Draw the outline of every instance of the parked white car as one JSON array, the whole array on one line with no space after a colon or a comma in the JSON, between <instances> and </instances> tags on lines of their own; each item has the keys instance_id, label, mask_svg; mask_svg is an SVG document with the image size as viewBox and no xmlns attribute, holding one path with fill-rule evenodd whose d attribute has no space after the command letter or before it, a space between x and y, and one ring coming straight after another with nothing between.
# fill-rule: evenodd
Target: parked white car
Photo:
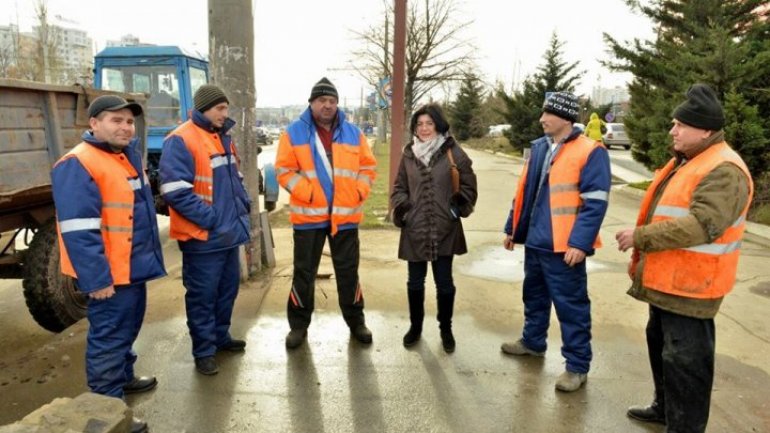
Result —
<instances>
[{"instance_id":1,"label":"parked white car","mask_svg":"<svg viewBox=\"0 0 770 433\"><path fill-rule=\"evenodd\" d=\"M505 132L511 128L511 124L499 124L497 125L490 125L489 128L488 133L487 135L491 137L499 137L503 136Z\"/></svg>"},{"instance_id":2,"label":"parked white car","mask_svg":"<svg viewBox=\"0 0 770 433\"><path fill-rule=\"evenodd\" d=\"M623 124L619 123L606 123L606 131L603 135L602 140L604 145L609 149L613 146L621 146L628 151L631 147L631 142L627 135Z\"/></svg>"}]
</instances>

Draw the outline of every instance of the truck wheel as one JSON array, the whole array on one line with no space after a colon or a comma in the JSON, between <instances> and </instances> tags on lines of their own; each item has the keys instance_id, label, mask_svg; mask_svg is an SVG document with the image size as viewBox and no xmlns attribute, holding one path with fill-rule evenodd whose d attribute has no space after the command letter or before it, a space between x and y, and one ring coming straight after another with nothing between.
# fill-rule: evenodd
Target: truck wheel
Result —
<instances>
[{"instance_id":1,"label":"truck wheel","mask_svg":"<svg viewBox=\"0 0 770 433\"><path fill-rule=\"evenodd\" d=\"M274 201L265 201L264 203L265 209L266 211L271 212L275 210L276 208L276 202Z\"/></svg>"},{"instance_id":2,"label":"truck wheel","mask_svg":"<svg viewBox=\"0 0 770 433\"><path fill-rule=\"evenodd\" d=\"M60 272L60 261L55 220L51 219L38 230L31 243L24 259L23 274L23 281L24 293L27 305L34 319L44 328L53 332L60 332L85 316L87 303L84 295L75 287L74 280Z\"/></svg>"}]
</instances>

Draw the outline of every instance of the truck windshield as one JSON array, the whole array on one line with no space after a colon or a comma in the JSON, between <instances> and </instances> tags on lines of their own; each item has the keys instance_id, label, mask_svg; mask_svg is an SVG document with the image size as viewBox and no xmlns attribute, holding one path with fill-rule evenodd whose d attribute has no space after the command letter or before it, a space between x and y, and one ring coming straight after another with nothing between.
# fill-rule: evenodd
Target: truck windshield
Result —
<instances>
[{"instance_id":1,"label":"truck windshield","mask_svg":"<svg viewBox=\"0 0 770 433\"><path fill-rule=\"evenodd\" d=\"M180 100L176 67L171 65L153 65L151 66L119 66L107 67L103 68L102 83L102 89L124 92L134 92L145 93L149 95L146 106L145 120L149 126L175 126L181 122L180 115Z\"/></svg>"}]
</instances>

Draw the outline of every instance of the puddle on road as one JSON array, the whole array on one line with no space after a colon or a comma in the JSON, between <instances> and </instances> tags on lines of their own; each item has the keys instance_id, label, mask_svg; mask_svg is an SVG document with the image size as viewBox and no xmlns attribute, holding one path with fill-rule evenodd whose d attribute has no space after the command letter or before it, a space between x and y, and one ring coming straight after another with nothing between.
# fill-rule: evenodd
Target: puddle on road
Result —
<instances>
[{"instance_id":1,"label":"puddle on road","mask_svg":"<svg viewBox=\"0 0 770 433\"><path fill-rule=\"evenodd\" d=\"M753 293L761 296L770 298L770 282L765 282L754 286L749 289L749 291Z\"/></svg>"},{"instance_id":2,"label":"puddle on road","mask_svg":"<svg viewBox=\"0 0 770 433\"><path fill-rule=\"evenodd\" d=\"M524 277L524 247L518 247L513 251L504 250L501 246L486 246L471 252L463 264L459 266L459 270L462 274L475 277L491 280L509 282L516 282L523 281ZM605 270L608 268L605 264L599 263L590 258L587 260L587 273Z\"/></svg>"}]
</instances>

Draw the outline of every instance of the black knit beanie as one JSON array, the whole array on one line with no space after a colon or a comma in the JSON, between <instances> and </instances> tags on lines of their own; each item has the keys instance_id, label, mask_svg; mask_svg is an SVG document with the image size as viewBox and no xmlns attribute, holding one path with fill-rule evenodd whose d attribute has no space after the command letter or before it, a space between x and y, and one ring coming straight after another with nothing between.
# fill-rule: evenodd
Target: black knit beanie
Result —
<instances>
[{"instance_id":1,"label":"black knit beanie","mask_svg":"<svg viewBox=\"0 0 770 433\"><path fill-rule=\"evenodd\" d=\"M554 92L548 96L543 106L543 111L553 114L561 118L569 121L573 123L577 121L580 110L578 100L576 96L567 92Z\"/></svg>"},{"instance_id":2,"label":"black knit beanie","mask_svg":"<svg viewBox=\"0 0 770 433\"><path fill-rule=\"evenodd\" d=\"M715 92L708 86L704 84L694 84L688 90L686 94L687 100L674 109L673 114L673 118L683 123L703 130L718 131L722 129L725 121L722 107Z\"/></svg>"},{"instance_id":3,"label":"black knit beanie","mask_svg":"<svg viewBox=\"0 0 770 433\"><path fill-rule=\"evenodd\" d=\"M308 102L311 102L318 97L323 95L332 96L339 100L338 93L336 87L325 77L323 77L313 86Z\"/></svg>"},{"instance_id":4,"label":"black knit beanie","mask_svg":"<svg viewBox=\"0 0 770 433\"><path fill-rule=\"evenodd\" d=\"M217 86L209 84L204 84L195 92L194 99L194 108L198 111L202 113L208 110L218 104L226 101L229 105L229 100L223 91Z\"/></svg>"}]
</instances>

